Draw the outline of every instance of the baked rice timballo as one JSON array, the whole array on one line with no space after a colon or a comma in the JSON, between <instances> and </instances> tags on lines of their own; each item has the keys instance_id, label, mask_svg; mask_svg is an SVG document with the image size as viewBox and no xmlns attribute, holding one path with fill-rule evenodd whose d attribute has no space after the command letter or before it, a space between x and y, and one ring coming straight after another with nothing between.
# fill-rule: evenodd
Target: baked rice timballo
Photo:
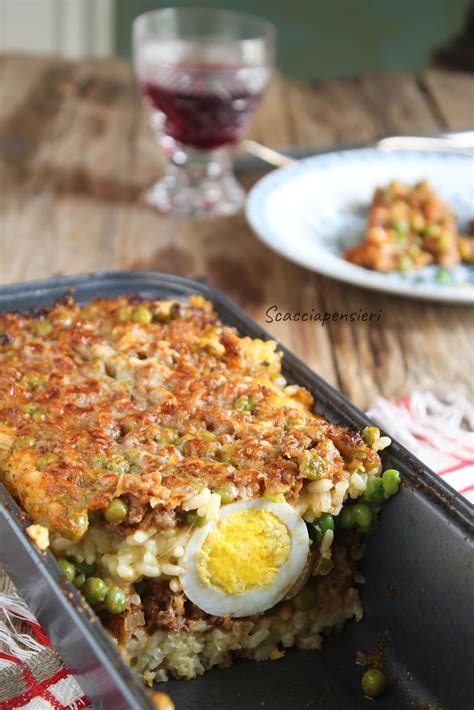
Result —
<instances>
[{"instance_id":1,"label":"baked rice timballo","mask_svg":"<svg viewBox=\"0 0 474 710\"><path fill-rule=\"evenodd\" d=\"M356 560L361 556L360 533L374 530L380 504L399 489L398 472L382 470L378 451L391 442L372 426L360 435L312 413L313 399L308 390L286 383L274 342L242 337L219 321L210 303L195 295L188 304L127 297L97 300L83 307L68 297L48 311L29 315L0 313L0 477L32 518L31 535L52 548L67 578L82 591L126 657L148 683L174 677L193 678L215 665L229 665L234 657L278 659L287 647L320 648L323 633L339 628L347 619L363 615L354 580Z\"/></svg>"}]
</instances>

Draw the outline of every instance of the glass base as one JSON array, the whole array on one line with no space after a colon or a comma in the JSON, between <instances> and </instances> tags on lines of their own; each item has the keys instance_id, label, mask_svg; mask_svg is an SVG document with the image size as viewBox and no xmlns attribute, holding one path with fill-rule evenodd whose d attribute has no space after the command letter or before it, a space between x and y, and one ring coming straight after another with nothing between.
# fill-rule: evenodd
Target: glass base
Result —
<instances>
[{"instance_id":1,"label":"glass base","mask_svg":"<svg viewBox=\"0 0 474 710\"><path fill-rule=\"evenodd\" d=\"M164 177L147 191L145 198L147 203L163 213L173 216L201 218L231 215L240 211L246 195L232 173L229 150L222 149L208 153L178 149L173 152Z\"/></svg>"}]
</instances>

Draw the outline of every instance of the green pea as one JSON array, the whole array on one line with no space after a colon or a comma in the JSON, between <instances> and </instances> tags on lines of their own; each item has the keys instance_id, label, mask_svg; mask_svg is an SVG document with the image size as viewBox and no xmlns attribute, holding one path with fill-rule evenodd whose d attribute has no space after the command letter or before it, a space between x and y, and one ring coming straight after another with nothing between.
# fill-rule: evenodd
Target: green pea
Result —
<instances>
[{"instance_id":1,"label":"green pea","mask_svg":"<svg viewBox=\"0 0 474 710\"><path fill-rule=\"evenodd\" d=\"M308 586L301 590L291 601L294 608L299 611L306 611L315 607L316 605L316 597L314 589Z\"/></svg>"},{"instance_id":2,"label":"green pea","mask_svg":"<svg viewBox=\"0 0 474 710\"><path fill-rule=\"evenodd\" d=\"M372 511L368 503L360 502L352 506L352 517L354 521L359 528L363 530L369 528L372 522Z\"/></svg>"},{"instance_id":3,"label":"green pea","mask_svg":"<svg viewBox=\"0 0 474 710\"><path fill-rule=\"evenodd\" d=\"M319 527L323 534L328 530L334 530L334 519L332 515L328 513L322 515L318 522Z\"/></svg>"},{"instance_id":4,"label":"green pea","mask_svg":"<svg viewBox=\"0 0 474 710\"><path fill-rule=\"evenodd\" d=\"M400 475L398 471L394 469L388 469L382 474L383 487L387 498L397 493L400 487Z\"/></svg>"},{"instance_id":5,"label":"green pea","mask_svg":"<svg viewBox=\"0 0 474 710\"><path fill-rule=\"evenodd\" d=\"M118 614L124 611L126 604L126 596L123 590L118 588L114 588L109 590L105 598L105 605L108 611L114 614Z\"/></svg>"},{"instance_id":6,"label":"green pea","mask_svg":"<svg viewBox=\"0 0 474 710\"><path fill-rule=\"evenodd\" d=\"M33 416L38 410L38 408L32 403L26 403L28 404L21 405L21 409L27 414L31 416Z\"/></svg>"},{"instance_id":7,"label":"green pea","mask_svg":"<svg viewBox=\"0 0 474 710\"><path fill-rule=\"evenodd\" d=\"M44 376L34 373L24 374L20 381L30 389L34 389L44 383Z\"/></svg>"},{"instance_id":8,"label":"green pea","mask_svg":"<svg viewBox=\"0 0 474 710\"><path fill-rule=\"evenodd\" d=\"M440 268L439 268L435 276L435 280L439 283L450 283L452 280L452 275L450 271L446 269Z\"/></svg>"},{"instance_id":9,"label":"green pea","mask_svg":"<svg viewBox=\"0 0 474 710\"><path fill-rule=\"evenodd\" d=\"M286 423L286 427L288 430L293 429L300 429L304 427L306 423L304 419L300 418L293 418L289 417Z\"/></svg>"},{"instance_id":10,"label":"green pea","mask_svg":"<svg viewBox=\"0 0 474 710\"><path fill-rule=\"evenodd\" d=\"M109 458L102 453L93 457L91 463L94 468L104 468L108 470L113 471L117 473L126 473L129 468L129 464L127 460L120 455L114 455Z\"/></svg>"},{"instance_id":11,"label":"green pea","mask_svg":"<svg viewBox=\"0 0 474 710\"><path fill-rule=\"evenodd\" d=\"M338 526L343 529L350 529L355 526L355 522L353 517L352 510L353 506L344 506L340 512L337 518Z\"/></svg>"},{"instance_id":12,"label":"green pea","mask_svg":"<svg viewBox=\"0 0 474 710\"><path fill-rule=\"evenodd\" d=\"M97 454L99 455L94 456L91 461L91 464L93 468L105 468L106 466L107 461L106 457L102 454Z\"/></svg>"},{"instance_id":13,"label":"green pea","mask_svg":"<svg viewBox=\"0 0 474 710\"><path fill-rule=\"evenodd\" d=\"M137 594L141 597L142 597L148 593L149 589L149 583L147 579L141 579L140 581L136 582L135 583L135 590Z\"/></svg>"},{"instance_id":14,"label":"green pea","mask_svg":"<svg viewBox=\"0 0 474 710\"><path fill-rule=\"evenodd\" d=\"M80 572L80 573L76 575L73 581L74 586L77 588L81 588L84 584L86 580L86 575L82 572Z\"/></svg>"},{"instance_id":15,"label":"green pea","mask_svg":"<svg viewBox=\"0 0 474 710\"><path fill-rule=\"evenodd\" d=\"M313 450L306 450L303 455L302 461L300 465L300 471L305 478L309 480L319 480L327 473L327 465L323 459Z\"/></svg>"},{"instance_id":16,"label":"green pea","mask_svg":"<svg viewBox=\"0 0 474 710\"><path fill-rule=\"evenodd\" d=\"M181 441L178 430L168 427L162 427L160 431L155 438L156 442L163 445L174 444L178 445Z\"/></svg>"},{"instance_id":17,"label":"green pea","mask_svg":"<svg viewBox=\"0 0 474 710\"><path fill-rule=\"evenodd\" d=\"M96 568L96 564L94 563L89 564L85 561L84 561L77 563L77 565L78 569L88 577L90 576L95 572Z\"/></svg>"},{"instance_id":18,"label":"green pea","mask_svg":"<svg viewBox=\"0 0 474 710\"><path fill-rule=\"evenodd\" d=\"M137 448L131 447L125 451L125 457L127 460L129 464L135 464L139 463L140 453L141 453L139 449Z\"/></svg>"},{"instance_id":19,"label":"green pea","mask_svg":"<svg viewBox=\"0 0 474 710\"><path fill-rule=\"evenodd\" d=\"M24 446L31 447L35 445L36 441L34 437L32 436L21 436L16 439L14 443L14 447L17 448Z\"/></svg>"},{"instance_id":20,"label":"green pea","mask_svg":"<svg viewBox=\"0 0 474 710\"><path fill-rule=\"evenodd\" d=\"M37 458L35 463L37 470L41 470L55 463L59 460L59 456L53 453L47 453Z\"/></svg>"},{"instance_id":21,"label":"green pea","mask_svg":"<svg viewBox=\"0 0 474 710\"><path fill-rule=\"evenodd\" d=\"M378 505L384 502L385 498L385 492L383 482L381 478L377 477L368 482L363 497L363 499L369 503Z\"/></svg>"},{"instance_id":22,"label":"green pea","mask_svg":"<svg viewBox=\"0 0 474 710\"><path fill-rule=\"evenodd\" d=\"M231 503L235 500L237 493L235 487L232 483L228 483L223 486L219 488L214 492L218 493L221 497L222 504L227 504Z\"/></svg>"},{"instance_id":23,"label":"green pea","mask_svg":"<svg viewBox=\"0 0 474 710\"><path fill-rule=\"evenodd\" d=\"M127 461L119 456L115 456L105 463L105 467L106 469L120 474L128 472L130 467L128 461Z\"/></svg>"},{"instance_id":24,"label":"green pea","mask_svg":"<svg viewBox=\"0 0 474 710\"><path fill-rule=\"evenodd\" d=\"M365 695L369 697L376 697L383 693L385 686L385 677L383 672L377 669L369 669L364 674L361 681L361 686Z\"/></svg>"},{"instance_id":25,"label":"green pea","mask_svg":"<svg viewBox=\"0 0 474 710\"><path fill-rule=\"evenodd\" d=\"M401 233L405 233L409 230L409 226L410 226L408 222L404 220L397 220L393 222L393 227L397 232Z\"/></svg>"},{"instance_id":26,"label":"green pea","mask_svg":"<svg viewBox=\"0 0 474 710\"><path fill-rule=\"evenodd\" d=\"M117 524L123 522L126 518L128 514L128 505L123 499L119 498L114 498L109 504L104 513L104 517L106 521L112 524Z\"/></svg>"},{"instance_id":27,"label":"green pea","mask_svg":"<svg viewBox=\"0 0 474 710\"><path fill-rule=\"evenodd\" d=\"M100 577L89 577L85 582L83 589L84 595L90 604L97 604L104 601L108 593L109 589L105 582Z\"/></svg>"},{"instance_id":28,"label":"green pea","mask_svg":"<svg viewBox=\"0 0 474 710\"><path fill-rule=\"evenodd\" d=\"M188 524L199 527L203 527L207 522L205 516L200 516L194 511L189 511L186 516L186 520Z\"/></svg>"},{"instance_id":29,"label":"green pea","mask_svg":"<svg viewBox=\"0 0 474 710\"><path fill-rule=\"evenodd\" d=\"M213 433L206 430L204 430L198 434L198 438L204 441L213 442L216 440L216 435Z\"/></svg>"},{"instance_id":30,"label":"green pea","mask_svg":"<svg viewBox=\"0 0 474 710\"><path fill-rule=\"evenodd\" d=\"M33 327L33 331L36 336L41 336L46 335L50 333L53 327L49 321L45 320L40 320L35 323Z\"/></svg>"},{"instance_id":31,"label":"green pea","mask_svg":"<svg viewBox=\"0 0 474 710\"><path fill-rule=\"evenodd\" d=\"M149 308L142 304L134 308L131 314L131 318L132 322L143 324L148 324L153 320L153 316Z\"/></svg>"},{"instance_id":32,"label":"green pea","mask_svg":"<svg viewBox=\"0 0 474 710\"><path fill-rule=\"evenodd\" d=\"M242 395L235 401L234 406L237 411L244 413L251 413L255 407L256 403L255 399L251 394L250 396L246 395Z\"/></svg>"},{"instance_id":33,"label":"green pea","mask_svg":"<svg viewBox=\"0 0 474 710\"><path fill-rule=\"evenodd\" d=\"M430 237L434 237L437 238L440 236L441 232L441 228L439 224L433 223L429 223L429 224L425 226L424 233L426 235Z\"/></svg>"},{"instance_id":34,"label":"green pea","mask_svg":"<svg viewBox=\"0 0 474 710\"><path fill-rule=\"evenodd\" d=\"M402 272L406 272L410 271L413 267L413 262L408 256L404 256L399 259L398 266L398 270Z\"/></svg>"},{"instance_id":35,"label":"green pea","mask_svg":"<svg viewBox=\"0 0 474 710\"><path fill-rule=\"evenodd\" d=\"M76 570L75 565L71 562L64 558L59 558L57 561L65 576L68 581L72 582L76 575Z\"/></svg>"},{"instance_id":36,"label":"green pea","mask_svg":"<svg viewBox=\"0 0 474 710\"><path fill-rule=\"evenodd\" d=\"M373 445L380 436L380 431L378 427L370 426L366 426L362 432L362 438L366 444L372 447Z\"/></svg>"}]
</instances>

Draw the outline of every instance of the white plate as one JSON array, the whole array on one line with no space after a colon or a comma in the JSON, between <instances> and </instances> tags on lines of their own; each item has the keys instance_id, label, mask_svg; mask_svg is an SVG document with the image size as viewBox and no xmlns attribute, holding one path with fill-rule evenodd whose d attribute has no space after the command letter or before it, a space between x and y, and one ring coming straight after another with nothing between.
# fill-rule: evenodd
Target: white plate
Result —
<instances>
[{"instance_id":1,"label":"white plate","mask_svg":"<svg viewBox=\"0 0 474 710\"><path fill-rule=\"evenodd\" d=\"M412 297L459 303L474 303L474 267L462 265L452 270L452 280L449 284L439 283L436 279L439 267L431 266L405 274L376 272L352 264L342 258L343 249L362 240L367 211L374 189L397 178L409 184L424 179L429 179L438 194L455 209L462 229L472 216L474 197L473 162L471 157L458 154L415 151L383 151L370 148L343 151L307 158L268 174L253 187L247 199L246 212L250 224L265 244L289 259L305 267L330 277L366 288Z\"/></svg>"}]
</instances>

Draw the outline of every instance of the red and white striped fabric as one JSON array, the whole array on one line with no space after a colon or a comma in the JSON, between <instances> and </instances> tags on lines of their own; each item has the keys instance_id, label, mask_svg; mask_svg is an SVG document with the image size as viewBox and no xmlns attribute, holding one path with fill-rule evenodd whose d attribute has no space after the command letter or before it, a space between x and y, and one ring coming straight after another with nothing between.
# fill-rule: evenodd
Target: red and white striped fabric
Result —
<instances>
[{"instance_id":1,"label":"red and white striped fabric","mask_svg":"<svg viewBox=\"0 0 474 710\"><path fill-rule=\"evenodd\" d=\"M465 397L458 393L445 394L442 399L429 392L416 392L412 396L393 401L378 398L367 414L379 424L381 428L398 441L440 476L453 488L467 498L470 502L474 502L474 408Z\"/></svg>"},{"instance_id":2,"label":"red and white striped fabric","mask_svg":"<svg viewBox=\"0 0 474 710\"><path fill-rule=\"evenodd\" d=\"M90 703L68 669L64 667L63 663L27 606L15 593L13 589L6 589L6 593L0 593L0 710L11 710L21 708L28 710L79 710L83 708L90 707Z\"/></svg>"},{"instance_id":3,"label":"red and white striped fabric","mask_svg":"<svg viewBox=\"0 0 474 710\"><path fill-rule=\"evenodd\" d=\"M391 402L382 398L378 399L368 413L388 434L396 438L454 488L474 502L474 409L463 397L453 394L439 399L430 393L415 393L410 398L406 397ZM12 710L17 707L32 710L80 710L91 705L71 674L64 666L35 619L24 603L11 588L0 594L0 648L5 650L0 652L0 710Z\"/></svg>"}]
</instances>

